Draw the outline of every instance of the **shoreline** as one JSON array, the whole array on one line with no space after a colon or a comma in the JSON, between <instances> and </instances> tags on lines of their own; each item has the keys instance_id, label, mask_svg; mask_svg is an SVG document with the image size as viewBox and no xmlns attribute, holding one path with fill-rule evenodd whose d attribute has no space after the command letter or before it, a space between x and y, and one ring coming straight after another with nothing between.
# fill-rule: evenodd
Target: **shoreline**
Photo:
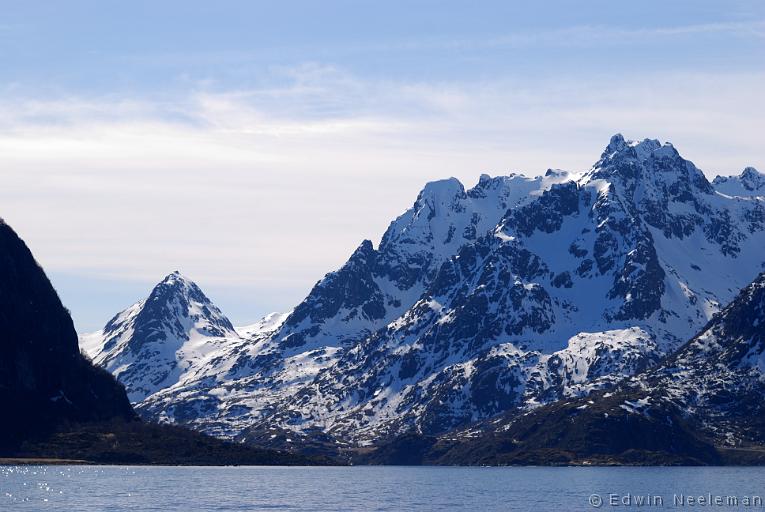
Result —
<instances>
[{"instance_id":1,"label":"shoreline","mask_svg":"<svg viewBox=\"0 0 765 512\"><path fill-rule=\"evenodd\" d=\"M46 458L9 457L0 457L0 465L98 465L91 461L76 459Z\"/></svg>"}]
</instances>

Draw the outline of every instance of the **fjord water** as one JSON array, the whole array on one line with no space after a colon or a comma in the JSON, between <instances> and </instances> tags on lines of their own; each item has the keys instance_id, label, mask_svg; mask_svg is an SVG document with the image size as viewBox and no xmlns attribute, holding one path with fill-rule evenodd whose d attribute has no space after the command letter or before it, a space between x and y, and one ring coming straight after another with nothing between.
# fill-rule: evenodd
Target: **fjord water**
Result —
<instances>
[{"instance_id":1,"label":"fjord water","mask_svg":"<svg viewBox=\"0 0 765 512\"><path fill-rule=\"evenodd\" d=\"M549 468L537 467L490 468L426 467L130 467L108 466L0 466L0 510L133 511L226 511L249 510L344 511L478 510L482 511L595 510L591 502L594 494L604 500L600 508L609 510L609 494L614 493L622 500L627 495L634 505L639 496L662 496L665 504L649 508L678 508L673 503L673 495L752 497L765 495L765 469L689 467L674 468L584 467ZM729 506L713 508L736 509Z\"/></svg>"}]
</instances>

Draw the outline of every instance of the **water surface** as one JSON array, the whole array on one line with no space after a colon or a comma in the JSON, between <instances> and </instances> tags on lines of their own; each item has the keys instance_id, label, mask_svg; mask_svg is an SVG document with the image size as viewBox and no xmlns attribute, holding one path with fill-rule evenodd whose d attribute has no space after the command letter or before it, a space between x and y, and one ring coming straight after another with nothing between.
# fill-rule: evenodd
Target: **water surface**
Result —
<instances>
[{"instance_id":1,"label":"water surface","mask_svg":"<svg viewBox=\"0 0 765 512\"><path fill-rule=\"evenodd\" d=\"M590 504L601 502L600 510L668 509L765 510L761 504L743 505L744 498L765 497L765 468L539 468L373 467L133 467L108 466L0 466L0 510L103 511L225 511L258 510L321 511L413 511L424 510L531 511L564 511L598 510ZM738 508L729 504L729 499L722 505L676 505L676 495L700 497L734 497L739 500ZM612 494L620 502L619 506L611 506ZM651 498L640 506L637 502L641 496ZM631 506L624 506L625 496Z\"/></svg>"}]
</instances>

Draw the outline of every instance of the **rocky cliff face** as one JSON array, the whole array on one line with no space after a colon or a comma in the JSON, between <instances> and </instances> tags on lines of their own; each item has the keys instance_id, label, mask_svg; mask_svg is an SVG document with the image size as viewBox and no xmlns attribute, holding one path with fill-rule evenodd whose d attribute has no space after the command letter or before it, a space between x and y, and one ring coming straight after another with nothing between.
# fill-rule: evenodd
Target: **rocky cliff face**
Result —
<instances>
[{"instance_id":1,"label":"rocky cliff face","mask_svg":"<svg viewBox=\"0 0 765 512\"><path fill-rule=\"evenodd\" d=\"M765 443L765 408L762 401L765 384L765 275L764 272L685 345L658 365L622 382L611 391L596 393L587 398L560 401L534 410L523 415L505 415L435 439L417 438L397 441L379 450L371 461L395 462L401 443L419 446L419 462L456 463L464 464L600 462L609 461L625 463L762 463Z\"/></svg>"},{"instance_id":2,"label":"rocky cliff face","mask_svg":"<svg viewBox=\"0 0 765 512\"><path fill-rule=\"evenodd\" d=\"M80 354L77 336L71 318L42 270L25 244L7 224L0 219L0 333L0 407L4 419L0 424L0 448L8 448L35 432L40 432L67 421L96 421L116 418L131 419L136 417L122 387L107 371L94 366Z\"/></svg>"}]
</instances>

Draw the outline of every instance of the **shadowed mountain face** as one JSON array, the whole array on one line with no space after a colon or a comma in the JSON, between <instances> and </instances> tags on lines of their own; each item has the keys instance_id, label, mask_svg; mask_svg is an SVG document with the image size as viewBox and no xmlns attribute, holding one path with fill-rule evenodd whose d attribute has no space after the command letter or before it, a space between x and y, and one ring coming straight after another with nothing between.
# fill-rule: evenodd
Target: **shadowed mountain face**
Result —
<instances>
[{"instance_id":1,"label":"shadowed mountain face","mask_svg":"<svg viewBox=\"0 0 765 512\"><path fill-rule=\"evenodd\" d=\"M25 244L5 222L0 220L0 407L3 412L3 420L0 424L0 447L8 447L32 432L53 427L64 421L93 421L117 418L129 420L135 416L123 388L108 372L94 366L80 354L77 335L70 317L49 281Z\"/></svg>"}]
</instances>

